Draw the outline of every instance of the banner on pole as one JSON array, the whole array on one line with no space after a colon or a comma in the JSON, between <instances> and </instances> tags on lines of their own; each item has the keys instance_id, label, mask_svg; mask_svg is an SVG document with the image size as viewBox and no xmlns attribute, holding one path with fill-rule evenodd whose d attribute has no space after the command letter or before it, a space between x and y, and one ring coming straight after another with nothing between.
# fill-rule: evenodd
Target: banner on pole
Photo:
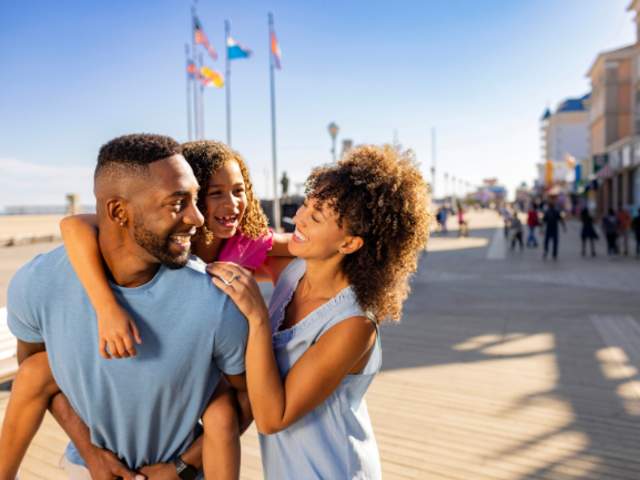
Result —
<instances>
[{"instance_id":1,"label":"banner on pole","mask_svg":"<svg viewBox=\"0 0 640 480\"><path fill-rule=\"evenodd\" d=\"M201 45L206 49L209 55L214 61L217 60L218 56L216 51L209 41L197 16L193 15L194 43Z\"/></svg>"},{"instance_id":2,"label":"banner on pole","mask_svg":"<svg viewBox=\"0 0 640 480\"><path fill-rule=\"evenodd\" d=\"M230 36L228 36L226 41L227 43L227 55L229 60L237 59L248 58L252 55L252 51L249 49L239 44Z\"/></svg>"},{"instance_id":3,"label":"banner on pole","mask_svg":"<svg viewBox=\"0 0 640 480\"><path fill-rule=\"evenodd\" d=\"M224 85L224 80L221 74L208 67L204 66L200 70L200 74L206 81L205 86L213 86L217 88L222 88Z\"/></svg>"},{"instance_id":4,"label":"banner on pole","mask_svg":"<svg viewBox=\"0 0 640 480\"><path fill-rule=\"evenodd\" d=\"M281 52L277 38L275 32L271 32L271 51L274 60L274 64L277 69L281 69Z\"/></svg>"}]
</instances>

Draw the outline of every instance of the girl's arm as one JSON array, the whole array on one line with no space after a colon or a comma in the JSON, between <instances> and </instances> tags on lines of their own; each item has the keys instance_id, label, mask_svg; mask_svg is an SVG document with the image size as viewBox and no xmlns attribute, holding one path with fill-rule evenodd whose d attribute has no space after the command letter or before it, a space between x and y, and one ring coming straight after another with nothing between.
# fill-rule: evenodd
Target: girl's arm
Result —
<instances>
[{"instance_id":1,"label":"girl's arm","mask_svg":"<svg viewBox=\"0 0 640 480\"><path fill-rule=\"evenodd\" d=\"M292 234L288 233L274 233L272 246L264 263L255 271L254 276L257 282L271 282L275 285L282 271L294 258L289 251L288 246Z\"/></svg>"},{"instance_id":2,"label":"girl's arm","mask_svg":"<svg viewBox=\"0 0 640 480\"><path fill-rule=\"evenodd\" d=\"M257 285L250 272L235 265L219 263L212 265L213 283L230 296L249 321L249 333L245 359L248 393L255 421L259 431L266 434L274 433L286 428L326 400L348 374L360 371L365 365L376 339L376 329L370 320L364 317L353 317L345 320L330 329L296 362L283 381L280 377L272 346L271 328L266 307ZM222 282L219 278L230 279L233 274L237 277L228 285Z\"/></svg>"},{"instance_id":3,"label":"girl's arm","mask_svg":"<svg viewBox=\"0 0 640 480\"><path fill-rule=\"evenodd\" d=\"M269 251L268 256L273 257L292 257L292 254L289 252L288 245L292 235L291 233L279 233L273 232L273 240L272 249Z\"/></svg>"},{"instance_id":4,"label":"girl's arm","mask_svg":"<svg viewBox=\"0 0 640 480\"><path fill-rule=\"evenodd\" d=\"M95 215L75 215L64 218L60 224L62 236L69 259L84 288L96 312L98 322L99 344L100 355L107 359L114 357L118 358L136 356L136 351L133 339L140 345L141 341L137 327L126 311L118 303L109 285L102 261L97 238L97 219Z\"/></svg>"}]
</instances>

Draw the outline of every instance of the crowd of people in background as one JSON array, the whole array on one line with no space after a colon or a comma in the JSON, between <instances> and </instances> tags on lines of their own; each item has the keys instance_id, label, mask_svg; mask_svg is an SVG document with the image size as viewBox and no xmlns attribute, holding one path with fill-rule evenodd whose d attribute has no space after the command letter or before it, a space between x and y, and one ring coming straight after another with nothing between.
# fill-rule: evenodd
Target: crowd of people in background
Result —
<instances>
[{"instance_id":1,"label":"crowd of people in background","mask_svg":"<svg viewBox=\"0 0 640 480\"><path fill-rule=\"evenodd\" d=\"M560 230L567 232L565 220L566 212L559 208L555 202L550 201L537 204L532 202L526 212L526 223L528 230L526 242L526 247L532 249L538 248L539 244L537 234L539 226L543 236L543 253L542 258L546 260L550 255L553 260L557 260ZM633 217L626 208L620 208L616 211L610 208L601 220L601 231L606 241L607 255L611 256L622 255L626 256L630 254L630 236L635 240L635 255L640 258L640 208ZM520 215L524 213L517 204L511 207L503 206L499 212L504 222L504 234L510 244L510 249L523 251L525 244L523 240L524 228ZM587 207L583 207L580 211L578 218L581 224L580 234L581 244L581 256L597 257L596 244L600 238L596 225L596 219Z\"/></svg>"},{"instance_id":2,"label":"crowd of people in background","mask_svg":"<svg viewBox=\"0 0 640 480\"><path fill-rule=\"evenodd\" d=\"M504 236L511 250L537 249L542 244L542 258L557 260L561 232L567 233L566 217L571 213L559 207L557 201L544 201L540 203L531 202L525 210L522 204L503 205L498 210L504 222ZM601 237L605 238L607 255L612 256L622 255L627 257L631 252L631 239L635 240L635 255L640 259L640 208L634 216L625 208L611 209L601 218L599 224L593 213L586 206L573 212L580 223L581 256L597 257L596 246ZM470 233L464 206L459 200L453 206L447 203L439 206L436 211L437 232L443 235L448 235L447 223L454 214L458 224L458 237L466 237ZM525 224L527 236L525 240ZM537 235L541 235L541 243Z\"/></svg>"}]
</instances>

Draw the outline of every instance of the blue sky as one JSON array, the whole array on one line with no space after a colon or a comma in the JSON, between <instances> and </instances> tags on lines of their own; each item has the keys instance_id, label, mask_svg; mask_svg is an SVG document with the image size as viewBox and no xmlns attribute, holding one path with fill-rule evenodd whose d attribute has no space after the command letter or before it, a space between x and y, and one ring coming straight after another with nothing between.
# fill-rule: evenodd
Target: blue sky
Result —
<instances>
[{"instance_id":1,"label":"blue sky","mask_svg":"<svg viewBox=\"0 0 640 480\"><path fill-rule=\"evenodd\" d=\"M258 194L270 196L271 157L267 29L267 11L273 11L283 56L283 69L277 72L278 162L295 183L302 182L312 167L330 160L327 124L334 120L341 128L339 139L351 138L357 143L392 142L395 130L402 145L413 148L426 173L431 161L430 128L438 128L438 190L443 186L442 172L476 183L495 175L510 187L533 178L540 151L538 118L546 106L589 91L585 73L598 52L634 41L632 15L625 10L630 0L556 0L349 1L252 1L218 2L199 0L199 17L213 45L222 51L224 18L231 20L233 37L253 50L253 57L232 64L233 144L247 159ZM66 192L79 192L84 203L91 203L91 174L99 146L116 135L140 131L164 133L186 141L184 45L190 38L190 1L182 0L39 1L0 3L0 206L22 204L62 204ZM224 90L206 91L206 137L224 140ZM223 71L223 61L209 63L211 67Z\"/></svg>"}]
</instances>

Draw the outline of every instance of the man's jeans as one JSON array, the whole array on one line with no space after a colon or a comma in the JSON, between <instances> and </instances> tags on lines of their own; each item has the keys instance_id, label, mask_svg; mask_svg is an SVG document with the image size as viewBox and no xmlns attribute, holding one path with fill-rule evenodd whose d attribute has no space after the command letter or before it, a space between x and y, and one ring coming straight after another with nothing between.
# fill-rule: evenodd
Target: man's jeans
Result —
<instances>
[{"instance_id":1,"label":"man's jeans","mask_svg":"<svg viewBox=\"0 0 640 480\"><path fill-rule=\"evenodd\" d=\"M538 245L537 239L535 235L535 226L529 226L529 232L527 240L527 247L531 247L536 248Z\"/></svg>"},{"instance_id":2,"label":"man's jeans","mask_svg":"<svg viewBox=\"0 0 640 480\"><path fill-rule=\"evenodd\" d=\"M544 256L546 257L548 253L549 249L549 242L552 242L552 256L554 259L557 258L558 248L558 233L550 233L545 231L544 246Z\"/></svg>"}]
</instances>

